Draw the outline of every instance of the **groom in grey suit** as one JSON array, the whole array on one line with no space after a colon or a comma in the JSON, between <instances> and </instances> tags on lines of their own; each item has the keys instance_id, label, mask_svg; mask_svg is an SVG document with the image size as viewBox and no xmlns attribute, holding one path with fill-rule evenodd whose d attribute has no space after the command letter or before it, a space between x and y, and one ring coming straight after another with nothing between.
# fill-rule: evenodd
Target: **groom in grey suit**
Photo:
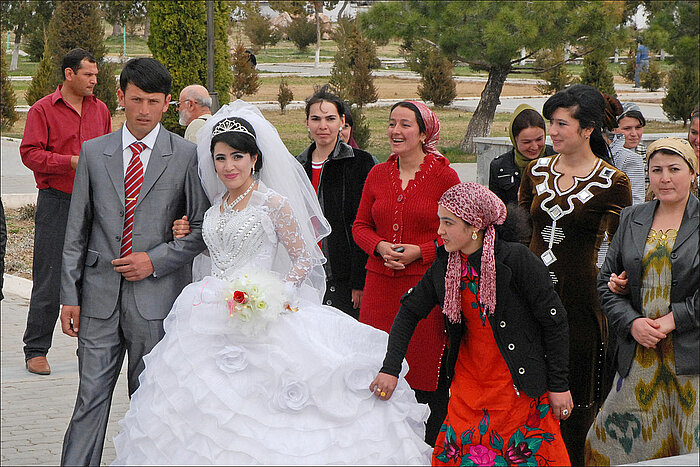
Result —
<instances>
[{"instance_id":1,"label":"groom in grey suit","mask_svg":"<svg viewBox=\"0 0 700 467\"><path fill-rule=\"evenodd\" d=\"M126 121L120 130L86 142L82 145L69 212L63 253L61 295L61 324L64 333L78 338L79 386L75 409L65 436L61 461L62 465L100 465L112 395L126 351L128 353L128 384L130 396L137 388L139 375L144 367L143 358L163 336L163 321L180 292L191 280L191 260L205 248L201 232L201 223L209 203L199 181L195 145L163 128L160 121L170 102L171 76L161 63L151 58L137 58L126 62L120 77L119 102L125 108ZM181 239L173 239L172 221L188 215L192 233Z\"/></svg>"}]
</instances>

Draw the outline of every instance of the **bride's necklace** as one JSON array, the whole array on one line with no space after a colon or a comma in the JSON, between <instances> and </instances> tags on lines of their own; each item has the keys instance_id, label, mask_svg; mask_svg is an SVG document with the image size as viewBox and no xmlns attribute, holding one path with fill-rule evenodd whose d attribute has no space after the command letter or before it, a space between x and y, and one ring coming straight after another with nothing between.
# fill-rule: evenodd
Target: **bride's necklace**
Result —
<instances>
[{"instance_id":1,"label":"bride's necklace","mask_svg":"<svg viewBox=\"0 0 700 467\"><path fill-rule=\"evenodd\" d=\"M253 181L246 191L235 199L231 203L227 203L226 200L223 200L223 211L218 220L216 227L216 231L220 234L224 231L225 226L228 220L231 216L235 212L234 207L244 199L246 195L250 193L255 185L255 181ZM227 200L230 196L230 192L227 196Z\"/></svg>"},{"instance_id":2,"label":"bride's necklace","mask_svg":"<svg viewBox=\"0 0 700 467\"><path fill-rule=\"evenodd\" d=\"M224 206L224 211L233 211L235 206L243 200L252 190L255 184L255 181L252 181L250 185L245 192L230 202L226 202ZM230 197L230 191L227 196L227 201Z\"/></svg>"}]
</instances>

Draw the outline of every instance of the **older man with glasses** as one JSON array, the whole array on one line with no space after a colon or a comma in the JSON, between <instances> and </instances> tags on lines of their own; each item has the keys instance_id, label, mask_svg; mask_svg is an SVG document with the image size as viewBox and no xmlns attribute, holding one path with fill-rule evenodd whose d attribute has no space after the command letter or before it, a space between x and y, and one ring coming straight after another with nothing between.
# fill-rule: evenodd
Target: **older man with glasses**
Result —
<instances>
[{"instance_id":1,"label":"older man with glasses","mask_svg":"<svg viewBox=\"0 0 700 467\"><path fill-rule=\"evenodd\" d=\"M188 140L196 144L196 132L203 126L207 119L211 117L211 112L212 100L207 89L203 86L195 84L185 87L180 93L179 100L175 103L179 116L179 124L187 127L184 136Z\"/></svg>"}]
</instances>

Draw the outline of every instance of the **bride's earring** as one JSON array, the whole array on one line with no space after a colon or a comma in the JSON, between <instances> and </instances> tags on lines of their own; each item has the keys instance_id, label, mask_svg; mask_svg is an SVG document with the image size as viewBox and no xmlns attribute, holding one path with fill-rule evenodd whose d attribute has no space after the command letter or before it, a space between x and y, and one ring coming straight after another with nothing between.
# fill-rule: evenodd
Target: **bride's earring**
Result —
<instances>
[{"instance_id":1,"label":"bride's earring","mask_svg":"<svg viewBox=\"0 0 700 467\"><path fill-rule=\"evenodd\" d=\"M471 236L472 240L477 240L478 236L477 232L478 231L474 230Z\"/></svg>"}]
</instances>

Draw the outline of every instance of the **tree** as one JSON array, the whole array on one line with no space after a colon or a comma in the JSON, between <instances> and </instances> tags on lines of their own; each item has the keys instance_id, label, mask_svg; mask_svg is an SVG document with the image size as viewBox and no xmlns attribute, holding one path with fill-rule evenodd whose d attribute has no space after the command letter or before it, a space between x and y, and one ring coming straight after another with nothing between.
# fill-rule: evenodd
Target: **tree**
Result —
<instances>
[{"instance_id":1,"label":"tree","mask_svg":"<svg viewBox=\"0 0 700 467\"><path fill-rule=\"evenodd\" d=\"M292 22L287 26L286 31L289 38L300 51L304 52L310 44L314 43L316 39L316 29L315 25L308 21L306 17L301 15L292 20Z\"/></svg>"},{"instance_id":2,"label":"tree","mask_svg":"<svg viewBox=\"0 0 700 467\"><path fill-rule=\"evenodd\" d=\"M321 26L321 17L324 7L328 9L334 9L339 0L290 0L284 1L274 0L269 2L270 7L278 11L285 11L294 16L299 15L304 15L311 11L313 12L316 25L316 39L315 62L315 66L318 67L320 63L320 51L322 35Z\"/></svg>"},{"instance_id":3,"label":"tree","mask_svg":"<svg viewBox=\"0 0 700 467\"><path fill-rule=\"evenodd\" d=\"M700 74L697 68L693 69L686 66L676 66L669 75L667 95L662 99L662 108L667 117L671 120L678 121L683 121L683 125L685 126L695 105L697 105L700 98L698 90L700 87Z\"/></svg>"},{"instance_id":4,"label":"tree","mask_svg":"<svg viewBox=\"0 0 700 467\"><path fill-rule=\"evenodd\" d=\"M32 104L44 95L54 91L57 85L63 82L64 78L62 74L61 63L66 53L74 48L79 47L91 52L98 64L98 69L100 73L97 84L94 89L94 94L107 105L111 113L116 109L117 101L116 94L115 65L105 61L106 49L103 39L103 30L97 2L92 0L73 1L63 0L57 2L53 15L48 25L43 58L27 92L28 103Z\"/></svg>"},{"instance_id":5,"label":"tree","mask_svg":"<svg viewBox=\"0 0 700 467\"><path fill-rule=\"evenodd\" d=\"M669 71L668 88L667 94L662 101L662 107L666 115L672 120L682 120L685 125L692 110L700 98L700 4L696 1L679 1L657 2L645 1L644 6L649 13L649 27L645 34L645 40L648 46L657 50L664 49L670 52L673 56L670 60L673 64L673 68Z\"/></svg>"},{"instance_id":6,"label":"tree","mask_svg":"<svg viewBox=\"0 0 700 467\"><path fill-rule=\"evenodd\" d=\"M54 91L56 87L55 73L51 57L46 53L45 53L38 65L37 72L33 77L27 90L25 93L25 99L30 106L43 97Z\"/></svg>"},{"instance_id":7,"label":"tree","mask_svg":"<svg viewBox=\"0 0 700 467\"><path fill-rule=\"evenodd\" d=\"M250 61L249 56L243 43L239 42L236 46L233 53L233 63L234 77L232 85L232 92L238 100L245 95L251 95L256 93L260 85L257 71Z\"/></svg>"},{"instance_id":8,"label":"tree","mask_svg":"<svg viewBox=\"0 0 700 467\"><path fill-rule=\"evenodd\" d=\"M353 138L360 149L366 149L369 145L371 134L370 125L361 107L353 106L351 108L351 112L353 120L353 130L352 132Z\"/></svg>"},{"instance_id":9,"label":"tree","mask_svg":"<svg viewBox=\"0 0 700 467\"><path fill-rule=\"evenodd\" d=\"M8 67L6 55L3 51L0 55L0 131L8 131L16 121L18 117L14 108L16 104L16 97L8 75ZM5 32L0 30L0 36Z\"/></svg>"},{"instance_id":10,"label":"tree","mask_svg":"<svg viewBox=\"0 0 700 467\"><path fill-rule=\"evenodd\" d=\"M3 29L9 30L14 32L14 46L9 71L16 71L18 67L18 61L20 45L24 36L33 32L39 28L43 28L53 9L54 1L32 0L3 0L0 4L0 9Z\"/></svg>"},{"instance_id":11,"label":"tree","mask_svg":"<svg viewBox=\"0 0 700 467\"><path fill-rule=\"evenodd\" d=\"M538 74L541 79L547 81L547 84L540 84L536 85L537 91L545 95L556 93L577 81L562 63L564 62L564 51L561 46L553 50L545 49L540 51L535 57L535 66L543 70Z\"/></svg>"},{"instance_id":12,"label":"tree","mask_svg":"<svg viewBox=\"0 0 700 467\"><path fill-rule=\"evenodd\" d=\"M374 85L371 69L376 66L377 59L376 54L376 47L371 39L366 38L360 31L356 21L345 19L340 19L334 35L338 50L334 58L334 64L331 70L330 82L340 97L360 107L377 100L377 91Z\"/></svg>"},{"instance_id":13,"label":"tree","mask_svg":"<svg viewBox=\"0 0 700 467\"><path fill-rule=\"evenodd\" d=\"M620 75L627 81L631 83L634 82L635 66L635 51L632 49L630 49L627 56L625 64L621 68Z\"/></svg>"},{"instance_id":14,"label":"tree","mask_svg":"<svg viewBox=\"0 0 700 467\"><path fill-rule=\"evenodd\" d=\"M146 7L143 0L100 0L100 7L103 13L105 21L113 25L113 36L118 35L123 32L126 27L127 21L136 19L141 20L145 19Z\"/></svg>"},{"instance_id":15,"label":"tree","mask_svg":"<svg viewBox=\"0 0 700 467\"><path fill-rule=\"evenodd\" d=\"M608 54L606 49L597 49L584 57L583 64L583 70L580 77L581 83L587 85L591 86L611 96L616 96L614 88L613 76L608 67Z\"/></svg>"},{"instance_id":16,"label":"tree","mask_svg":"<svg viewBox=\"0 0 700 467\"><path fill-rule=\"evenodd\" d=\"M32 27L25 32L26 42L24 46L24 51L28 54L29 60L39 62L43 56L45 42L47 33L48 25L55 9L55 1L50 0L43 2L39 1L35 3L34 15L32 18Z\"/></svg>"},{"instance_id":17,"label":"tree","mask_svg":"<svg viewBox=\"0 0 700 467\"><path fill-rule=\"evenodd\" d=\"M246 12L246 16L243 22L244 28L244 32L256 49L264 48L268 45L274 45L281 39L281 35L277 29L272 26L269 20L265 17L255 8L248 7Z\"/></svg>"},{"instance_id":18,"label":"tree","mask_svg":"<svg viewBox=\"0 0 700 467\"><path fill-rule=\"evenodd\" d=\"M641 80L640 80L642 87L651 92L653 92L660 88L664 85L665 77L665 73L662 72L657 60L651 60L650 62L648 71L641 73Z\"/></svg>"},{"instance_id":19,"label":"tree","mask_svg":"<svg viewBox=\"0 0 700 467\"><path fill-rule=\"evenodd\" d=\"M449 58L467 63L474 69L488 72L488 78L475 113L469 123L460 147L465 152L476 153L473 137L488 136L506 77L511 73L541 71L534 67L521 65L521 59L532 57L538 50L563 46L566 41L576 44L578 57L608 42L612 42L626 12L624 2L602 2L589 1L567 2L508 2L471 0L458 2L378 2L359 18L363 30L373 39L384 40L391 38L402 38L404 48L411 50L419 42L434 43ZM524 58L520 55L524 47L528 52Z\"/></svg>"},{"instance_id":20,"label":"tree","mask_svg":"<svg viewBox=\"0 0 700 467\"><path fill-rule=\"evenodd\" d=\"M114 112L117 105L115 71L115 66L105 60L107 51L104 41L104 31L98 4L95 0L62 0L57 2L56 8L48 26L45 53L51 60L54 72L54 87L63 81L61 66L62 60L67 52L77 47L82 48L92 53L98 63L99 75L97 84L94 89L94 95L106 104L110 112Z\"/></svg>"},{"instance_id":21,"label":"tree","mask_svg":"<svg viewBox=\"0 0 700 467\"><path fill-rule=\"evenodd\" d=\"M206 5L204 0L185 1L151 0L147 4L148 14L151 21L148 45L154 57L167 67L173 78L172 95L175 100L182 89L189 84L206 84L207 76L206 53L207 47L206 24ZM215 33L215 88L220 103L228 102L233 81L227 31L230 20L230 13L235 4L222 0L216 0L214 25ZM179 125L177 112L167 112L163 119L163 124L170 130L183 135L185 129Z\"/></svg>"},{"instance_id":22,"label":"tree","mask_svg":"<svg viewBox=\"0 0 700 467\"><path fill-rule=\"evenodd\" d=\"M425 101L429 101L438 107L443 107L449 105L457 95L456 90L456 84L453 78L453 63L443 55L439 48L425 44L425 47L417 47L421 51L414 55L412 69L421 74L421 80L417 90L420 97Z\"/></svg>"},{"instance_id":23,"label":"tree","mask_svg":"<svg viewBox=\"0 0 700 467\"><path fill-rule=\"evenodd\" d=\"M281 112L284 115L286 106L293 100L294 96L292 91L289 87L286 78L282 77L280 81L279 89L278 94L278 102L280 106Z\"/></svg>"}]
</instances>

